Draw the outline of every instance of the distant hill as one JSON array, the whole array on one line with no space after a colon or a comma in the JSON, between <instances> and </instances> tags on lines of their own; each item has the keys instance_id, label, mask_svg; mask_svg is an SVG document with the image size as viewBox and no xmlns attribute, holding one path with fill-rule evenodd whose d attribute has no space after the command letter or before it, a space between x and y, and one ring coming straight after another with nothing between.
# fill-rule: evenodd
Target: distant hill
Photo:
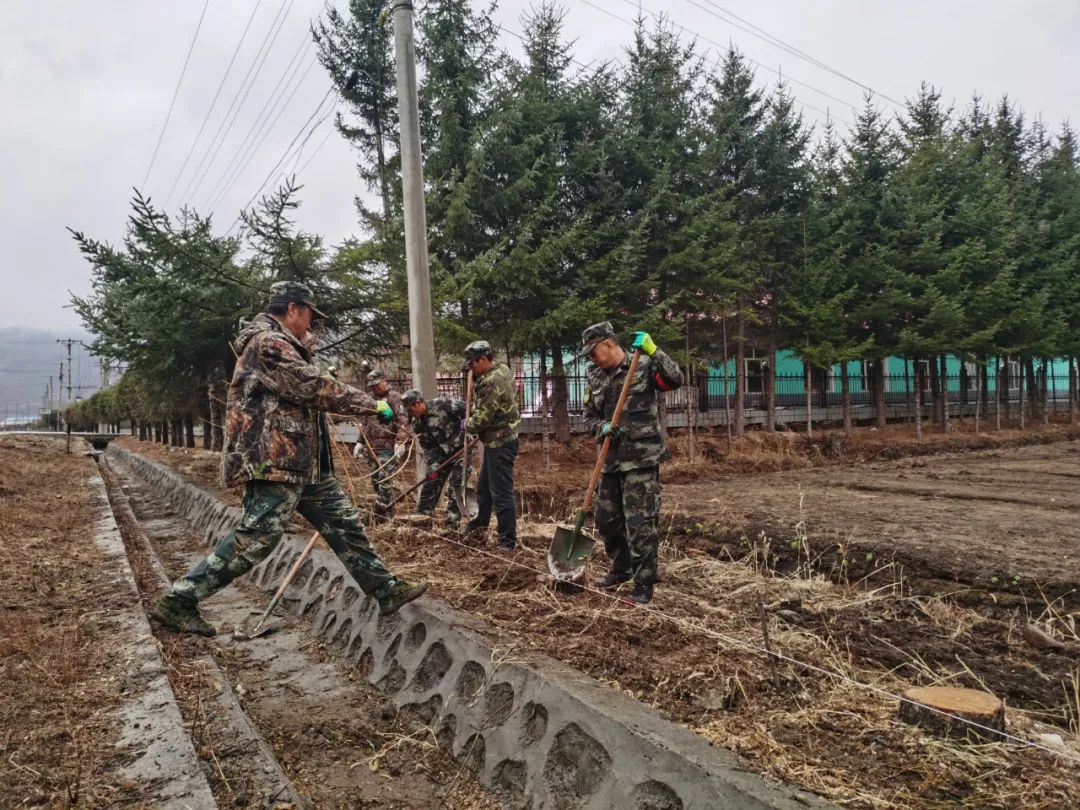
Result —
<instances>
[{"instance_id":1,"label":"distant hill","mask_svg":"<svg viewBox=\"0 0 1080 810\"><path fill-rule=\"evenodd\" d=\"M59 381L60 363L64 362L63 405L67 405L67 349L55 341L62 339L73 338L90 344L91 337L80 329L59 332L18 327L0 327L0 421L6 413L9 419L13 419L17 408L20 415L26 414L28 407L34 415L42 408L50 374L53 378L53 405L58 405L61 394ZM87 397L99 389L101 376L97 361L84 346L72 345L72 396Z\"/></svg>"}]
</instances>

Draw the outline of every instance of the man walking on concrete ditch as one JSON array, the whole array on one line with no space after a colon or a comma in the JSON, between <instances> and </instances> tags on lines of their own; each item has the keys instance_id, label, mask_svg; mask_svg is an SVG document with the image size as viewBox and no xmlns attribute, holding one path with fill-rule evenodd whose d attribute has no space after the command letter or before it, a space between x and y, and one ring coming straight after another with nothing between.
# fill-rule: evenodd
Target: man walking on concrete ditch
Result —
<instances>
[{"instance_id":1,"label":"man walking on concrete ditch","mask_svg":"<svg viewBox=\"0 0 1080 810\"><path fill-rule=\"evenodd\" d=\"M425 482L421 488L418 507L418 514L433 515L445 485L449 482L450 492L447 507L447 527L455 531L459 529L462 515L454 491L461 493L463 466L461 457L447 463L447 459L462 449L464 438L462 427L465 411L464 403L460 400L438 397L426 402L419 390L411 389L404 393L402 400L408 412L412 429L416 436L428 468Z\"/></svg>"},{"instance_id":2,"label":"man walking on concrete ditch","mask_svg":"<svg viewBox=\"0 0 1080 810\"><path fill-rule=\"evenodd\" d=\"M372 370L366 377L367 387L373 397L386 401L394 413L393 418L388 424L380 414L373 413L357 421L361 433L354 449L354 457L366 456L370 465L372 484L376 495L375 516L385 519L392 515L392 505L395 495L392 479L406 450L406 415L401 395L392 390L383 370Z\"/></svg>"},{"instance_id":3,"label":"man walking on concrete ditch","mask_svg":"<svg viewBox=\"0 0 1080 810\"><path fill-rule=\"evenodd\" d=\"M479 340L470 344L465 348L463 370L471 369L474 376L474 399L466 431L476 435L484 448L482 465L477 486L478 514L467 526L467 531L479 533L487 530L493 509L497 518L498 548L503 553L512 552L517 546L516 507L514 497L514 466L518 451L518 432L521 420L512 373L506 364L494 364L492 348L487 341Z\"/></svg>"},{"instance_id":4,"label":"man walking on concrete ditch","mask_svg":"<svg viewBox=\"0 0 1080 810\"><path fill-rule=\"evenodd\" d=\"M221 465L225 485L244 484L243 515L240 525L220 541L211 553L171 586L151 613L158 622L173 630L211 636L216 632L197 612L198 602L219 590L266 558L278 543L294 512L298 510L323 536L365 594L377 599L381 613L390 613L423 594L428 584L412 585L391 575L367 541L358 513L335 479L324 411L345 415L379 414L386 424L395 418L386 400L376 401L361 390L343 384L313 365L306 341L313 319L322 319L310 289L301 283L284 281L272 284L268 310L243 326L233 345L239 357L228 392L225 423L225 444Z\"/></svg>"},{"instance_id":5,"label":"man walking on concrete ditch","mask_svg":"<svg viewBox=\"0 0 1080 810\"><path fill-rule=\"evenodd\" d=\"M605 321L588 327L583 331L581 356L588 356L594 364L589 368L584 409L588 428L598 443L611 433L612 444L601 474L595 502L595 522L611 564L611 571L594 582L597 587L609 589L633 579L635 588L623 601L640 604L650 603L658 577L657 556L659 538L660 487L659 464L667 455L658 419L658 394L682 387L683 376L676 363L658 348L646 332L635 332L632 347L647 356L639 362L618 426L612 428L610 421L631 363L631 355L620 346L611 323Z\"/></svg>"}]
</instances>

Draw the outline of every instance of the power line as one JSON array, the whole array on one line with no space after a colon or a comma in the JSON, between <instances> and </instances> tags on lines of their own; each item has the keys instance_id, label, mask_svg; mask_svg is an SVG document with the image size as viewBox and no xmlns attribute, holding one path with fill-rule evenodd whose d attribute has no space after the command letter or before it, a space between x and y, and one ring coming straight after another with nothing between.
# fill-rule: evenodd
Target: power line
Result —
<instances>
[{"instance_id":1,"label":"power line","mask_svg":"<svg viewBox=\"0 0 1080 810\"><path fill-rule=\"evenodd\" d=\"M240 51L242 45L257 13L262 0L257 0L234 50L230 60L196 136L191 145L165 199L166 208L181 178L210 118L228 77Z\"/></svg>"},{"instance_id":2,"label":"power line","mask_svg":"<svg viewBox=\"0 0 1080 810\"><path fill-rule=\"evenodd\" d=\"M181 84L185 75L205 14L209 4L209 0L205 0L203 8L186 56L181 73L176 85L163 127L158 139L149 165L141 185L144 189L156 159L171 117Z\"/></svg>"},{"instance_id":3,"label":"power line","mask_svg":"<svg viewBox=\"0 0 1080 810\"><path fill-rule=\"evenodd\" d=\"M253 149L246 155L243 163L225 188L218 196L211 206L211 210L217 209L233 190L241 177L258 155L261 148L286 110L293 97L302 85L304 79L315 64L314 59L308 66L288 95L284 104L277 113L269 126L265 127Z\"/></svg>"},{"instance_id":4,"label":"power line","mask_svg":"<svg viewBox=\"0 0 1080 810\"><path fill-rule=\"evenodd\" d=\"M306 31L281 75L275 83L253 123L228 162L207 196L208 210L214 210L213 201L247 156L250 147L256 142L261 131L279 105L284 94L284 88L291 84L303 63L303 58L312 47L313 42Z\"/></svg>"},{"instance_id":5,"label":"power line","mask_svg":"<svg viewBox=\"0 0 1080 810\"><path fill-rule=\"evenodd\" d=\"M281 158L277 162L259 187L249 200L241 208L241 213L249 207L273 177L283 163L287 160L295 145L300 138L310 122L318 116L326 102L336 88L331 87L322 98L313 112L287 147ZM315 130L333 111L334 103L332 102L329 108L320 120L310 130L300 143L300 149L308 141ZM228 236L242 217L238 215L226 233Z\"/></svg>"},{"instance_id":6,"label":"power line","mask_svg":"<svg viewBox=\"0 0 1080 810\"><path fill-rule=\"evenodd\" d=\"M231 101L229 106L217 130L190 179L181 196L181 202L189 201L211 167L206 165L206 171L202 171L209 157L211 164L216 157L215 145L225 129L226 125L238 102L242 105L241 97L246 100L246 96L250 89L249 81L261 56L266 48L287 5L291 5L292 0L283 0L254 58ZM214 157L210 157L212 150ZM221 150L218 144L217 151Z\"/></svg>"},{"instance_id":7,"label":"power line","mask_svg":"<svg viewBox=\"0 0 1080 810\"><path fill-rule=\"evenodd\" d=\"M856 109L856 105L809 84L782 73L778 70L744 55L747 61L760 68L775 74L785 81L805 87L825 97L836 101L852 109ZM677 23L673 18L669 17L668 22L683 32L710 44L722 52L727 47L697 31ZM793 99L802 106L826 116L835 118L852 127L852 122L798 98L793 95ZM580 0L586 4L613 18L633 27L635 22L595 4L589 0ZM662 21L663 18L633 0L622 0L657 21Z\"/></svg>"},{"instance_id":8,"label":"power line","mask_svg":"<svg viewBox=\"0 0 1080 810\"><path fill-rule=\"evenodd\" d=\"M715 11L702 7L694 0L685 0L693 5L734 26L785 51L794 56L808 62L898 106L903 108L904 104L870 87L782 40L718 4L713 0L704 0L705 3L754 30L750 30L722 17Z\"/></svg>"}]
</instances>

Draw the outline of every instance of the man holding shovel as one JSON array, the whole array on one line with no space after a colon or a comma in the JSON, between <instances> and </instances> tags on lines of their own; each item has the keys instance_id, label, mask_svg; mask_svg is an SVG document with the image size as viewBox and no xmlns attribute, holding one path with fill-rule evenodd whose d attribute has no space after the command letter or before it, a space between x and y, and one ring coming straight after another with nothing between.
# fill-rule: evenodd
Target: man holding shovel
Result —
<instances>
[{"instance_id":1,"label":"man holding shovel","mask_svg":"<svg viewBox=\"0 0 1080 810\"><path fill-rule=\"evenodd\" d=\"M602 470L595 501L595 522L611 564L611 570L593 583L608 590L632 579L635 587L624 601L640 604L650 603L658 577L657 562L660 502L659 464L667 455L658 420L658 395L682 387L683 375L676 363L655 345L648 333L635 331L632 348L644 355L638 363L618 425L612 430L611 418L631 364L631 355L621 347L610 322L604 321L584 329L580 356L588 356L593 364L588 371L584 407L587 427L599 443L610 435L613 442Z\"/></svg>"},{"instance_id":2,"label":"man holding shovel","mask_svg":"<svg viewBox=\"0 0 1080 810\"><path fill-rule=\"evenodd\" d=\"M469 532L487 532L493 509L496 515L498 535L498 550L503 553L513 552L517 545L516 522L516 507L514 497L514 466L518 451L518 432L521 421L513 375L505 364L495 364L491 345L485 340L471 342L465 349L463 370L471 370L474 381L474 400L466 428L467 432L475 435L484 448L482 464L477 486L478 513L466 527Z\"/></svg>"},{"instance_id":3,"label":"man holding shovel","mask_svg":"<svg viewBox=\"0 0 1080 810\"><path fill-rule=\"evenodd\" d=\"M453 493L461 490L463 469L461 456L464 440L463 424L465 415L465 405L461 400L439 397L426 401L418 389L410 389L403 394L402 401L409 415L410 425L416 436L428 468L425 481L421 489L417 510L419 514L433 515L444 487L449 483L451 491L447 506L447 527L456 532L460 527L461 515L458 502Z\"/></svg>"},{"instance_id":4,"label":"man holding shovel","mask_svg":"<svg viewBox=\"0 0 1080 810\"><path fill-rule=\"evenodd\" d=\"M380 414L375 413L362 417L358 424L361 434L354 450L354 457L367 456L371 470L372 484L376 495L375 516L384 520L392 515L395 493L392 480L400 460L406 453L406 415L401 395L392 390L383 370L373 370L366 375L366 386L374 398L386 401L393 412L393 419L387 423Z\"/></svg>"},{"instance_id":5,"label":"man holding shovel","mask_svg":"<svg viewBox=\"0 0 1080 810\"><path fill-rule=\"evenodd\" d=\"M212 636L216 630L198 614L197 603L221 589L267 557L277 545L295 510L300 512L322 535L365 594L375 597L382 613L390 613L423 594L427 584L414 586L390 574L368 542L358 514L335 477L324 411L345 415L379 414L388 424L395 416L388 404L340 382L314 365L307 341L312 320L324 316L316 307L311 289L299 282L283 281L272 285L268 311L243 325L234 346L238 359L228 392L225 422L225 445L220 466L225 485L244 484L243 515L239 526L218 542L213 551L170 587L151 613L162 625L177 631Z\"/></svg>"}]
</instances>

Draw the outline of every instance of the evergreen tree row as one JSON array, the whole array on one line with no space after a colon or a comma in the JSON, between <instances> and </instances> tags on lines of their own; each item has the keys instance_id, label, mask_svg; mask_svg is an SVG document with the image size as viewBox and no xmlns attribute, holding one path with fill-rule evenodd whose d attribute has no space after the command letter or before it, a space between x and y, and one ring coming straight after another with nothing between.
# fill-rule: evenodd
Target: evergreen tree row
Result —
<instances>
[{"instance_id":1,"label":"evergreen tree row","mask_svg":"<svg viewBox=\"0 0 1080 810\"><path fill-rule=\"evenodd\" d=\"M1069 359L1071 400L1076 398L1075 356L1080 355L1080 172L1075 135L1067 125L1053 132L1006 97L990 105L977 96L953 109L933 86L921 84L898 116L887 115L867 96L851 128L806 123L786 83L764 85L736 48L716 58L664 25L639 21L619 63L580 68L563 31L565 10L540 4L525 19L522 58L499 51L492 10L476 10L468 0L430 0L418 10L421 111L432 276L440 349L452 349L479 335L511 355L539 357L556 381L584 326L607 317L620 329L645 328L691 367L734 363L736 432L741 431L747 349L769 358L765 390L769 429L775 425L775 352L789 348L811 369L839 367L846 402L849 360L868 359L879 422L885 422L885 359L894 355L922 362L937 376L947 354L976 363L984 396L989 389L986 370L1005 358L1019 360L1029 391L1035 391L1038 367L1052 358ZM128 243L118 252L79 237L101 285L90 299L75 302L103 349L155 382L161 374L189 388L229 370L222 348L238 316L255 306L250 289L293 274L342 299L348 349L389 347L402 323L405 282L392 33L382 0L351 0L345 13L332 10L312 29L322 64L347 103L337 129L355 148L363 193L357 196L361 236L328 253L317 238L256 226L255 217L272 222L295 203L295 189L283 190L270 210L246 215L252 248L212 234L209 221L184 211L176 225L137 199ZM150 302L156 295L193 296L192 287L206 288L212 315L192 327L201 352L182 375L170 363L167 344L148 339L132 323L154 322L154 330L184 332ZM110 303L112 264L123 264L145 312ZM565 416L566 390L555 384L555 414Z\"/></svg>"}]
</instances>

